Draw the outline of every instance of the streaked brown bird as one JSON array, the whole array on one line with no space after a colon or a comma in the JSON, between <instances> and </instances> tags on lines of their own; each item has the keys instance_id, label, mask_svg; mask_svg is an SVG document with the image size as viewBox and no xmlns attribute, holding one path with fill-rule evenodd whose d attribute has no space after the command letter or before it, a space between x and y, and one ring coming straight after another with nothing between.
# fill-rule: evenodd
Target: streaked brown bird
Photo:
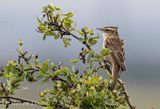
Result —
<instances>
[{"instance_id":1,"label":"streaked brown bird","mask_svg":"<svg viewBox=\"0 0 160 109\"><path fill-rule=\"evenodd\" d=\"M104 38L103 43L103 47L109 48L111 51L110 55L106 56L107 60L110 63L111 67L111 71L113 79L113 83L112 81L110 88L112 90L114 90L115 87L118 79L120 75L121 72L126 71L125 61L124 42L120 37L118 31L118 27L112 26L107 26L109 27L100 28L96 28L99 30L103 32L103 36Z\"/></svg>"}]
</instances>

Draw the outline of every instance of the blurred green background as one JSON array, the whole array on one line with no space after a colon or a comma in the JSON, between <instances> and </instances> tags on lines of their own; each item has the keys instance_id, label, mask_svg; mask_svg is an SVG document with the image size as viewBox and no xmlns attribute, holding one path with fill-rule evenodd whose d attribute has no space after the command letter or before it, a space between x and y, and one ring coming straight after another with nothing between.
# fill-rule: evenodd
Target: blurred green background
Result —
<instances>
[{"instance_id":1,"label":"blurred green background","mask_svg":"<svg viewBox=\"0 0 160 109\"><path fill-rule=\"evenodd\" d=\"M77 26L80 27L86 25L95 30L96 34L99 32L95 28L111 25L115 25L119 27L120 34L125 40L126 56L127 72L122 73L122 77L125 82L127 88L133 102L137 107L137 109L153 109L151 108L160 109L160 93L160 50L160 30L159 32L160 24L160 16L159 12L160 8L160 1L156 0L123 0L119 1L115 0L56 0L53 1L49 0L1 0L0 5L0 67L6 64L8 60L13 58L16 59L17 55L16 49L18 46L17 41L20 39L24 40L24 48L32 53L39 54L41 61L48 59L57 63L60 61L64 62L67 66L69 60L73 57L76 59L81 46L82 45L75 40L71 41L73 46L64 49L62 41L55 41L51 38L47 39L46 41L42 41L42 35L36 32L35 30L37 26L36 16L41 16L41 8L51 2L52 2L56 5L61 6L62 10L67 11L72 10L75 14L74 20L77 21ZM22 97L35 100L38 96L36 92L39 89L44 89L39 83L31 84L26 83L22 87L29 87L28 90L21 89L16 92L16 95ZM15 106L10 107L10 109L37 109L40 107L34 106ZM98 45L94 47L98 52L102 45L102 36L98 44ZM50 87L50 84L49 84L44 87Z\"/></svg>"}]
</instances>

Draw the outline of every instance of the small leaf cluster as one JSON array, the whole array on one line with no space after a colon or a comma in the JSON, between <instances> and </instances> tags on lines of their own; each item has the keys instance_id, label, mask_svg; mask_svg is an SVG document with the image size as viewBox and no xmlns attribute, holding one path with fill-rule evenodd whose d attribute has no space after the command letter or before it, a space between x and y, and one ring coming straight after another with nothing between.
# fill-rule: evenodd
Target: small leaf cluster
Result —
<instances>
[{"instance_id":1,"label":"small leaf cluster","mask_svg":"<svg viewBox=\"0 0 160 109\"><path fill-rule=\"evenodd\" d=\"M44 7L42 12L43 14L43 16L41 20L37 17L38 24L39 26L38 25L38 29L37 31L41 33L43 33L43 40L45 40L47 36L51 36L55 38L53 39L57 39L61 38L63 40L65 47L69 46L70 44L70 40L72 39L64 37L62 36L66 35L70 35L70 31L74 30L74 20L72 18L74 14L70 11L65 13L62 13L61 9L59 7L52 5L54 4L49 4L48 6Z\"/></svg>"},{"instance_id":2,"label":"small leaf cluster","mask_svg":"<svg viewBox=\"0 0 160 109\"><path fill-rule=\"evenodd\" d=\"M99 36L92 36L92 35L94 35L94 33L93 30L90 29L90 28L88 28L87 26L84 26L81 30L77 30L78 33L79 33L82 37L79 38L79 41L82 42L84 44L88 45L88 46L92 46L95 45L98 42ZM92 36L92 37L91 36Z\"/></svg>"}]
</instances>

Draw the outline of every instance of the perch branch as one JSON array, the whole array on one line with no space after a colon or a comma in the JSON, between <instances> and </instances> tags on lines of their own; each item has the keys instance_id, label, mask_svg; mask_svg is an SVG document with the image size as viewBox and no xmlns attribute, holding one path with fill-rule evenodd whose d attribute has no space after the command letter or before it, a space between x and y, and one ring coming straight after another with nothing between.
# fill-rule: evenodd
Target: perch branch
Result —
<instances>
[{"instance_id":1,"label":"perch branch","mask_svg":"<svg viewBox=\"0 0 160 109\"><path fill-rule=\"evenodd\" d=\"M123 80L118 79L118 83L121 85L123 92L123 93L125 96L125 98L129 107L131 108L129 109L136 109L136 106L133 105L131 101L127 91L123 82L121 81Z\"/></svg>"}]
</instances>

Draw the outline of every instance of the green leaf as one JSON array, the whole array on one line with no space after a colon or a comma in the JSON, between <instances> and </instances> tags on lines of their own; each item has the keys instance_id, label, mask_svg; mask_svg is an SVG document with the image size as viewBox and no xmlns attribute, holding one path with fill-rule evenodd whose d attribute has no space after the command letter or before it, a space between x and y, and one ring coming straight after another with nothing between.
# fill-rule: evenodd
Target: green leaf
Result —
<instances>
[{"instance_id":1,"label":"green leaf","mask_svg":"<svg viewBox=\"0 0 160 109\"><path fill-rule=\"evenodd\" d=\"M84 55L88 54L89 52L90 54L90 50L86 49L84 49L82 53Z\"/></svg>"},{"instance_id":2,"label":"green leaf","mask_svg":"<svg viewBox=\"0 0 160 109\"><path fill-rule=\"evenodd\" d=\"M110 51L110 49L108 48L102 48L100 52L100 53L102 56L106 56L109 55Z\"/></svg>"},{"instance_id":3,"label":"green leaf","mask_svg":"<svg viewBox=\"0 0 160 109\"><path fill-rule=\"evenodd\" d=\"M52 62L51 65L52 68L56 68L56 64Z\"/></svg>"},{"instance_id":4,"label":"green leaf","mask_svg":"<svg viewBox=\"0 0 160 109\"><path fill-rule=\"evenodd\" d=\"M83 43L84 42L87 40L83 38L79 38L78 40Z\"/></svg>"},{"instance_id":5,"label":"green leaf","mask_svg":"<svg viewBox=\"0 0 160 109\"><path fill-rule=\"evenodd\" d=\"M40 74L44 76L45 75L46 75L49 69L49 60L46 60L42 65L40 72Z\"/></svg>"},{"instance_id":6,"label":"green leaf","mask_svg":"<svg viewBox=\"0 0 160 109\"><path fill-rule=\"evenodd\" d=\"M69 38L63 38L63 42L65 47L71 46L70 45L70 43L71 39Z\"/></svg>"},{"instance_id":7,"label":"green leaf","mask_svg":"<svg viewBox=\"0 0 160 109\"><path fill-rule=\"evenodd\" d=\"M90 35L94 35L94 34L93 30L90 30L89 33Z\"/></svg>"},{"instance_id":8,"label":"green leaf","mask_svg":"<svg viewBox=\"0 0 160 109\"><path fill-rule=\"evenodd\" d=\"M4 95L4 91L0 90L0 96L3 96Z\"/></svg>"},{"instance_id":9,"label":"green leaf","mask_svg":"<svg viewBox=\"0 0 160 109\"><path fill-rule=\"evenodd\" d=\"M85 28L83 28L86 33L90 35L93 35L94 34L93 30L92 30L86 26L83 27Z\"/></svg>"},{"instance_id":10,"label":"green leaf","mask_svg":"<svg viewBox=\"0 0 160 109\"><path fill-rule=\"evenodd\" d=\"M68 29L71 28L71 23L66 21L66 19L63 23L64 27Z\"/></svg>"},{"instance_id":11,"label":"green leaf","mask_svg":"<svg viewBox=\"0 0 160 109\"><path fill-rule=\"evenodd\" d=\"M22 78L20 76L19 78L15 78L11 79L11 81L10 82L13 88L18 88L20 85L21 80L22 82Z\"/></svg>"},{"instance_id":12,"label":"green leaf","mask_svg":"<svg viewBox=\"0 0 160 109\"><path fill-rule=\"evenodd\" d=\"M36 18L38 22L38 25L41 25L42 24L41 20L37 17Z\"/></svg>"},{"instance_id":13,"label":"green leaf","mask_svg":"<svg viewBox=\"0 0 160 109\"><path fill-rule=\"evenodd\" d=\"M71 11L69 12L63 15L66 15L64 16L71 18L69 17L73 17L74 13Z\"/></svg>"},{"instance_id":14,"label":"green leaf","mask_svg":"<svg viewBox=\"0 0 160 109\"><path fill-rule=\"evenodd\" d=\"M70 62L74 64L75 63L77 63L81 61L77 59L72 59Z\"/></svg>"},{"instance_id":15,"label":"green leaf","mask_svg":"<svg viewBox=\"0 0 160 109\"><path fill-rule=\"evenodd\" d=\"M58 11L62 10L59 8L61 7L56 6L55 9Z\"/></svg>"},{"instance_id":16,"label":"green leaf","mask_svg":"<svg viewBox=\"0 0 160 109\"><path fill-rule=\"evenodd\" d=\"M8 63L8 65L15 67L17 65L16 61L12 60L11 59Z\"/></svg>"},{"instance_id":17,"label":"green leaf","mask_svg":"<svg viewBox=\"0 0 160 109\"><path fill-rule=\"evenodd\" d=\"M53 15L53 19L59 23L63 23L61 19L61 15L62 17L61 13L58 12L54 17Z\"/></svg>"},{"instance_id":18,"label":"green leaf","mask_svg":"<svg viewBox=\"0 0 160 109\"><path fill-rule=\"evenodd\" d=\"M54 37L55 40L60 38L61 35L57 34L55 34Z\"/></svg>"},{"instance_id":19,"label":"green leaf","mask_svg":"<svg viewBox=\"0 0 160 109\"><path fill-rule=\"evenodd\" d=\"M64 67L60 69L55 71L54 74L55 76L66 75L69 71L68 67Z\"/></svg>"},{"instance_id":20,"label":"green leaf","mask_svg":"<svg viewBox=\"0 0 160 109\"><path fill-rule=\"evenodd\" d=\"M61 71L65 73L69 72L69 71L68 67L64 67L60 69L62 70Z\"/></svg>"},{"instance_id":21,"label":"green leaf","mask_svg":"<svg viewBox=\"0 0 160 109\"><path fill-rule=\"evenodd\" d=\"M44 97L47 93L47 90L42 90L44 91L41 91L39 95L40 97Z\"/></svg>"},{"instance_id":22,"label":"green leaf","mask_svg":"<svg viewBox=\"0 0 160 109\"><path fill-rule=\"evenodd\" d=\"M82 30L77 30L78 33L82 36L84 36L84 32L80 31Z\"/></svg>"},{"instance_id":23,"label":"green leaf","mask_svg":"<svg viewBox=\"0 0 160 109\"><path fill-rule=\"evenodd\" d=\"M126 107L122 107L121 109L128 109Z\"/></svg>"},{"instance_id":24,"label":"green leaf","mask_svg":"<svg viewBox=\"0 0 160 109\"><path fill-rule=\"evenodd\" d=\"M97 35L96 37L92 37L87 40L89 41L87 41L90 46L91 46L95 45L98 41L99 37Z\"/></svg>"},{"instance_id":25,"label":"green leaf","mask_svg":"<svg viewBox=\"0 0 160 109\"><path fill-rule=\"evenodd\" d=\"M43 109L55 109L51 106L48 106Z\"/></svg>"},{"instance_id":26,"label":"green leaf","mask_svg":"<svg viewBox=\"0 0 160 109\"><path fill-rule=\"evenodd\" d=\"M47 31L45 31L45 35L48 36L55 36L56 34L56 33L49 30Z\"/></svg>"},{"instance_id":27,"label":"green leaf","mask_svg":"<svg viewBox=\"0 0 160 109\"><path fill-rule=\"evenodd\" d=\"M85 81L84 80L85 84L91 85L95 85L99 83L102 79L102 77L97 75L96 75L92 77L90 77L86 80Z\"/></svg>"},{"instance_id":28,"label":"green leaf","mask_svg":"<svg viewBox=\"0 0 160 109\"><path fill-rule=\"evenodd\" d=\"M46 98L43 97L43 98L38 101L38 103L45 104L47 104L47 102Z\"/></svg>"},{"instance_id":29,"label":"green leaf","mask_svg":"<svg viewBox=\"0 0 160 109\"><path fill-rule=\"evenodd\" d=\"M63 25L66 29L71 30L72 26L72 23L74 23L74 20L68 17L65 17L63 23Z\"/></svg>"},{"instance_id":30,"label":"green leaf","mask_svg":"<svg viewBox=\"0 0 160 109\"><path fill-rule=\"evenodd\" d=\"M40 63L39 59L36 59L35 61L35 65L40 65Z\"/></svg>"},{"instance_id":31,"label":"green leaf","mask_svg":"<svg viewBox=\"0 0 160 109\"><path fill-rule=\"evenodd\" d=\"M7 73L3 73L3 77L7 79L9 79L13 76L15 75L11 72L5 72Z\"/></svg>"},{"instance_id":32,"label":"green leaf","mask_svg":"<svg viewBox=\"0 0 160 109\"><path fill-rule=\"evenodd\" d=\"M54 10L55 9L54 5L50 3L48 6L49 9Z\"/></svg>"},{"instance_id":33,"label":"green leaf","mask_svg":"<svg viewBox=\"0 0 160 109\"><path fill-rule=\"evenodd\" d=\"M43 33L46 31L46 25L42 24L40 26L39 24L38 30Z\"/></svg>"},{"instance_id":34,"label":"green leaf","mask_svg":"<svg viewBox=\"0 0 160 109\"><path fill-rule=\"evenodd\" d=\"M62 71L60 70L56 70L54 73L55 76L57 76L61 75Z\"/></svg>"}]
</instances>

